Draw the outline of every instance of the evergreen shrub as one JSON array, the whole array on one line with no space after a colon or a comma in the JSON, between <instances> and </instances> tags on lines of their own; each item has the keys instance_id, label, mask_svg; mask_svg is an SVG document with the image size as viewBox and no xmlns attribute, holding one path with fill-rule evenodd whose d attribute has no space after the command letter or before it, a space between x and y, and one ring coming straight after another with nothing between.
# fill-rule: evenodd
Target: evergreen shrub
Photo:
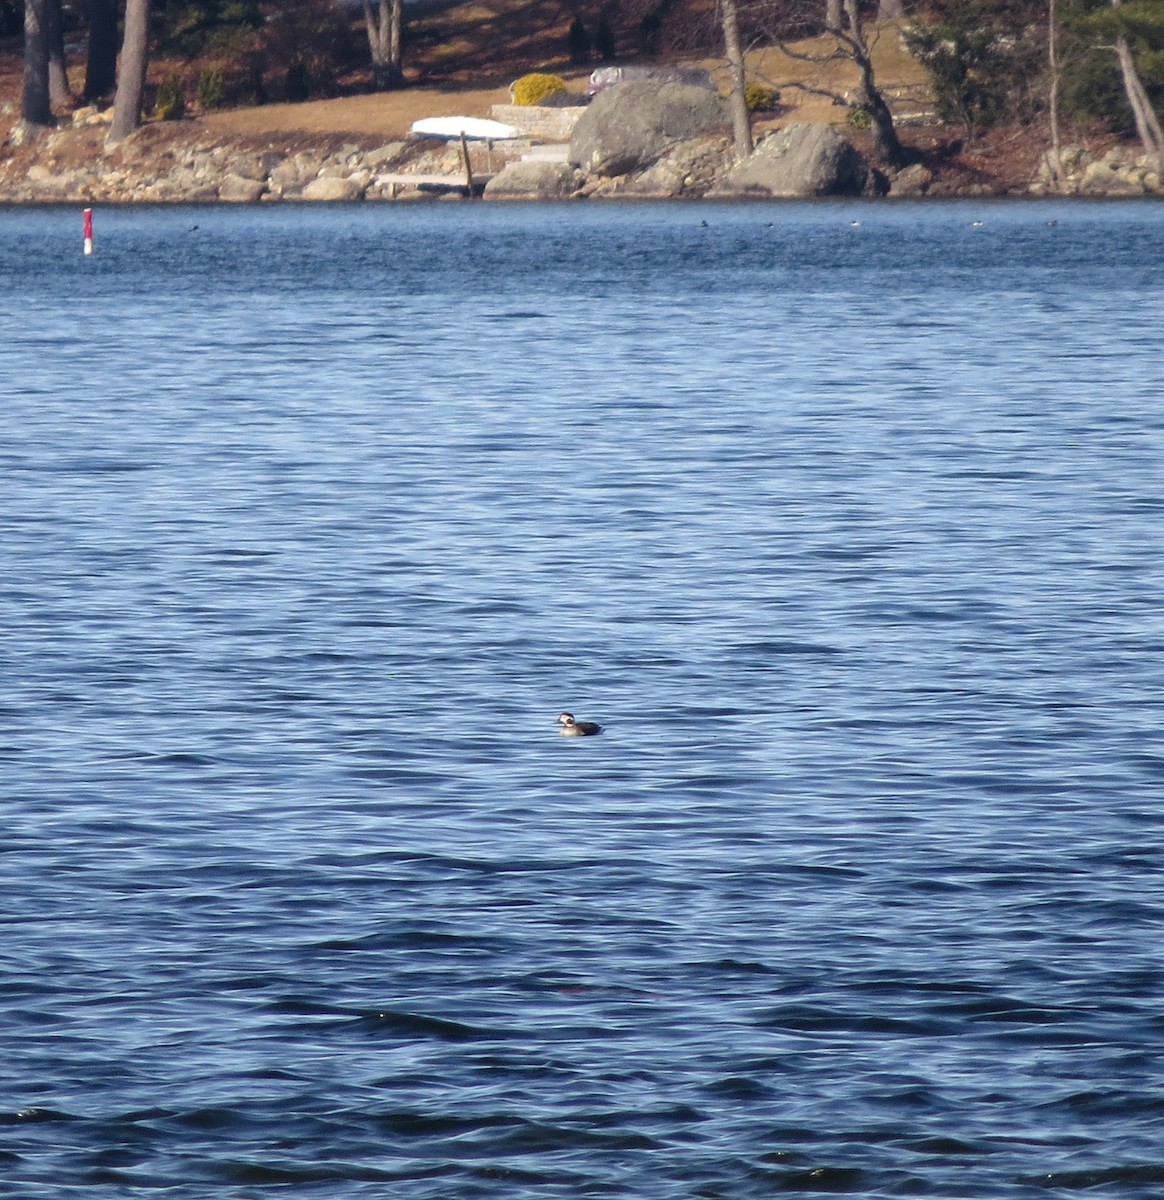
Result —
<instances>
[{"instance_id":1,"label":"evergreen shrub","mask_svg":"<svg viewBox=\"0 0 1164 1200\"><path fill-rule=\"evenodd\" d=\"M224 98L224 82L222 70L208 68L201 72L198 79L196 94L197 103L200 110L206 111L222 106Z\"/></svg>"},{"instance_id":2,"label":"evergreen shrub","mask_svg":"<svg viewBox=\"0 0 1164 1200\"><path fill-rule=\"evenodd\" d=\"M179 76L172 74L162 81L157 90L155 102L155 112L158 119L165 121L181 119L185 114L186 109L181 80Z\"/></svg>"}]
</instances>

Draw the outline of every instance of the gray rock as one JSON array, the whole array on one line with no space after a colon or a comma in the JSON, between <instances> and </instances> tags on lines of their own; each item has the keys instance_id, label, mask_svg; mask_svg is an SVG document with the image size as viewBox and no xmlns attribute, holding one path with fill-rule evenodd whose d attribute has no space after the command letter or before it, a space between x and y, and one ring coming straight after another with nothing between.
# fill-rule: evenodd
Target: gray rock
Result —
<instances>
[{"instance_id":1,"label":"gray rock","mask_svg":"<svg viewBox=\"0 0 1164 1200\"><path fill-rule=\"evenodd\" d=\"M895 197L907 197L923 195L933 181L933 173L921 163L914 163L900 170L893 175L890 181L889 195Z\"/></svg>"},{"instance_id":2,"label":"gray rock","mask_svg":"<svg viewBox=\"0 0 1164 1200\"><path fill-rule=\"evenodd\" d=\"M588 92L592 97L620 83L646 81L680 83L714 90L714 81L707 70L644 66L597 67L589 77Z\"/></svg>"},{"instance_id":3,"label":"gray rock","mask_svg":"<svg viewBox=\"0 0 1164 1200\"><path fill-rule=\"evenodd\" d=\"M485 199L561 199L568 198L576 193L583 180L581 173L568 163L536 160L511 163L495 176L484 188Z\"/></svg>"},{"instance_id":4,"label":"gray rock","mask_svg":"<svg viewBox=\"0 0 1164 1200\"><path fill-rule=\"evenodd\" d=\"M1142 183L1117 170L1106 160L1089 163L1084 171L1079 187L1081 193L1091 195L1142 195L1145 189Z\"/></svg>"},{"instance_id":5,"label":"gray rock","mask_svg":"<svg viewBox=\"0 0 1164 1200\"><path fill-rule=\"evenodd\" d=\"M330 176L323 176L312 181L303 188L303 199L310 201L349 201L363 199L364 191L355 179Z\"/></svg>"},{"instance_id":6,"label":"gray rock","mask_svg":"<svg viewBox=\"0 0 1164 1200\"><path fill-rule=\"evenodd\" d=\"M223 201L232 202L255 202L266 192L267 188L265 181L247 178L233 173L225 176L221 181L218 188L218 198Z\"/></svg>"},{"instance_id":7,"label":"gray rock","mask_svg":"<svg viewBox=\"0 0 1164 1200\"><path fill-rule=\"evenodd\" d=\"M726 123L729 118L727 102L714 91L684 84L645 81L618 84L601 93L580 117L574 129L568 158L587 172L604 176L620 175L648 168L677 144L713 127Z\"/></svg>"},{"instance_id":8,"label":"gray rock","mask_svg":"<svg viewBox=\"0 0 1164 1200\"><path fill-rule=\"evenodd\" d=\"M286 191L300 188L304 181L303 165L293 160L285 160L276 166L270 173L270 181L271 185L281 191Z\"/></svg>"},{"instance_id":9,"label":"gray rock","mask_svg":"<svg viewBox=\"0 0 1164 1200\"><path fill-rule=\"evenodd\" d=\"M369 169L374 171L381 168L386 164L397 158L404 148L406 143L400 141L396 141L367 152L363 156L363 161Z\"/></svg>"},{"instance_id":10,"label":"gray rock","mask_svg":"<svg viewBox=\"0 0 1164 1200\"><path fill-rule=\"evenodd\" d=\"M716 195L750 195L780 197L800 197L863 194L870 181L870 169L856 149L829 125L797 123L779 130L763 139L753 154L730 170L715 191Z\"/></svg>"},{"instance_id":11,"label":"gray rock","mask_svg":"<svg viewBox=\"0 0 1164 1200\"><path fill-rule=\"evenodd\" d=\"M232 159L230 165L230 173L247 179L258 180L266 180L273 169L277 167L282 160L282 156L276 152L266 151L260 153L251 153L239 155Z\"/></svg>"}]
</instances>

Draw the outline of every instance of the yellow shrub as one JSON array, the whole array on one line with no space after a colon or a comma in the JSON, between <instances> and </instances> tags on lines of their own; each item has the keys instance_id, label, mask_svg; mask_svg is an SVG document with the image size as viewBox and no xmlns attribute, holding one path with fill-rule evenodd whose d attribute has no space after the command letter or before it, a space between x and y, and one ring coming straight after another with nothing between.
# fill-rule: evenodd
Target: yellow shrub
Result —
<instances>
[{"instance_id":1,"label":"yellow shrub","mask_svg":"<svg viewBox=\"0 0 1164 1200\"><path fill-rule=\"evenodd\" d=\"M750 112L760 112L773 110L780 95L773 88L765 84L753 81L745 85L744 94L747 107Z\"/></svg>"},{"instance_id":2,"label":"yellow shrub","mask_svg":"<svg viewBox=\"0 0 1164 1200\"><path fill-rule=\"evenodd\" d=\"M566 84L559 76L546 73L530 73L518 79L511 88L513 103L519 106L539 106L548 97L566 89Z\"/></svg>"}]
</instances>

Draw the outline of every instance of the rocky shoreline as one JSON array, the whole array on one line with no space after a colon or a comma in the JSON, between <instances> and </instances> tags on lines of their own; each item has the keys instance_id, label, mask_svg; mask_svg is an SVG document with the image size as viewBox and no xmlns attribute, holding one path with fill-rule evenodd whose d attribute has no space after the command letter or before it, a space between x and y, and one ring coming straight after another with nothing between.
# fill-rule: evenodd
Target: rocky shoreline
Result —
<instances>
[{"instance_id":1,"label":"rocky shoreline","mask_svg":"<svg viewBox=\"0 0 1164 1200\"><path fill-rule=\"evenodd\" d=\"M619 140L616 151L595 150L595 122L588 113L570 145L522 139L491 144L469 143L473 193L492 199L704 198L835 195L944 196L1022 195L1147 196L1164 194L1161 182L1148 161L1128 145L1063 150L1061 180L1056 184L1047 154L1028 179L983 182L919 162L891 175L873 169L831 125L791 126L769 132L746 163L736 164L730 139L716 112L702 110L698 128L684 128L681 135L662 139L645 132L631 151ZM106 145L107 114L79 109L69 124L27 140L16 125L0 150L0 204L253 203L287 201L399 201L465 197L471 192L461 145L413 137L386 142L350 135L292 135L222 141L198 119L148 124L117 146ZM623 109L641 115L644 97L630 96ZM672 110L657 117L661 129L676 120ZM673 102L691 104L688 94Z\"/></svg>"}]
</instances>

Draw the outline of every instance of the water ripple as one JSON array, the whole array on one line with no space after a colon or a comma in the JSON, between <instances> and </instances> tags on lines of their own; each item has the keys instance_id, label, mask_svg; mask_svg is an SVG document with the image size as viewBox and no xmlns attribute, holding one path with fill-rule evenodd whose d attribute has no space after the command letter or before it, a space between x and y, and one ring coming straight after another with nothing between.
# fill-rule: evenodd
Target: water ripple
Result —
<instances>
[{"instance_id":1,"label":"water ripple","mask_svg":"<svg viewBox=\"0 0 1164 1200\"><path fill-rule=\"evenodd\" d=\"M1160 1192L1161 933L1162 607L1159 206L1067 205L989 205L989 237L966 237L968 206L863 206L857 239L850 205L680 207L200 210L197 246L181 209L105 212L99 254L80 266L71 216L55 210L8 212L0 226L7 397L0 417L4 536L0 1012L8 1090L0 1121L0 1166L13 1196L58 1200L78 1191L244 1200L277 1188L308 1197L762 1197L774 1192L1003 1198L1091 1192L1148 1199ZM559 738L563 708L605 724L601 738Z\"/></svg>"}]
</instances>

